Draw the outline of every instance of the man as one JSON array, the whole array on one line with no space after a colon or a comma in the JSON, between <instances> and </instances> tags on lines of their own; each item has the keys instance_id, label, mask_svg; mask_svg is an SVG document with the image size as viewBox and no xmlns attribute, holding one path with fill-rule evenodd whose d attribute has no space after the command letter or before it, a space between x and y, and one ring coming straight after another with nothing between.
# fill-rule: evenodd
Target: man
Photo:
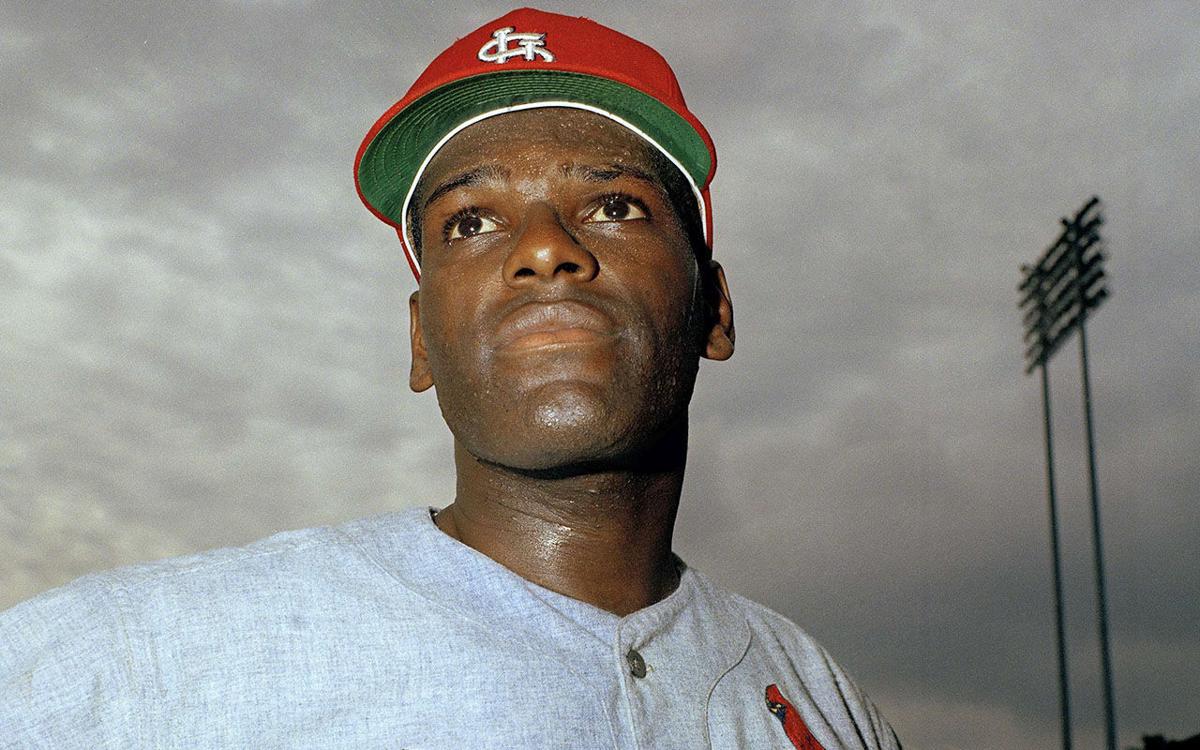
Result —
<instances>
[{"instance_id":1,"label":"man","mask_svg":"<svg viewBox=\"0 0 1200 750\"><path fill-rule=\"evenodd\" d=\"M686 108L670 68L652 49L593 22L526 9L499 18L450 46L370 132L356 160L356 181L367 207L396 228L420 286L410 299L413 390L433 389L455 441L456 497L443 509L419 508L334 527L285 533L249 546L91 576L17 607L0 619L0 739L15 747L112 747L691 748L701 747L897 748L892 730L823 650L786 618L717 587L672 554L670 541L684 475L688 408L700 356L722 361L734 352L733 314L722 268L710 258L711 214L707 191L716 160L708 134Z\"/></svg>"}]
</instances>

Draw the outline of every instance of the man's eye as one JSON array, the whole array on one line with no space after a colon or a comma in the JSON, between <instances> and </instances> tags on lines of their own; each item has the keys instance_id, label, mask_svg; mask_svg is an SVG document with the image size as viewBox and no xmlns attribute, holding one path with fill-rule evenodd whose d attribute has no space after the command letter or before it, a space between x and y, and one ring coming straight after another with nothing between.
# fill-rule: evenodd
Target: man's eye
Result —
<instances>
[{"instance_id":1,"label":"man's eye","mask_svg":"<svg viewBox=\"0 0 1200 750\"><path fill-rule=\"evenodd\" d=\"M492 232L499 230L500 226L496 221L473 210L470 210L453 215L445 224L443 234L446 242Z\"/></svg>"},{"instance_id":2,"label":"man's eye","mask_svg":"<svg viewBox=\"0 0 1200 750\"><path fill-rule=\"evenodd\" d=\"M612 195L604 198L599 205L586 216L584 221L589 223L629 221L648 218L648 211L640 201L624 195Z\"/></svg>"}]
</instances>

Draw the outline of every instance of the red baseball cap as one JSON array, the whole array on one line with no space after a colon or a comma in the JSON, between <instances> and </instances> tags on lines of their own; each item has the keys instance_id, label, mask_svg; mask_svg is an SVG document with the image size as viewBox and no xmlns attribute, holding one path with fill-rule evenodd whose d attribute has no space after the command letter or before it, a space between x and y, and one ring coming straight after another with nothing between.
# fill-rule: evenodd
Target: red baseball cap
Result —
<instances>
[{"instance_id":1,"label":"red baseball cap","mask_svg":"<svg viewBox=\"0 0 1200 750\"><path fill-rule=\"evenodd\" d=\"M515 110L542 107L565 107L589 110L618 122L651 143L679 168L693 187L702 215L706 240L711 248L712 220L708 189L716 168L715 149L707 130L687 108L677 80L666 60L651 47L588 19L524 8L513 11L464 36L435 58L402 98L378 119L362 142L355 160L355 183L361 199L376 216L396 229L415 277L420 278L418 262L412 249L407 224L408 205L421 175L436 152L458 132L481 119Z\"/></svg>"}]
</instances>

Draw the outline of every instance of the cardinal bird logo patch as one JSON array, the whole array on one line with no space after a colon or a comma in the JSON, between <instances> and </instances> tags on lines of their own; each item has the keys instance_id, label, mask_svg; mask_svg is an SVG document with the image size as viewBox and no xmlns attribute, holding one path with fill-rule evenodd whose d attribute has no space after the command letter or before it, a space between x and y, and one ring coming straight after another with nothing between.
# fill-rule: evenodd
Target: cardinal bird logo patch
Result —
<instances>
[{"instance_id":1,"label":"cardinal bird logo patch","mask_svg":"<svg viewBox=\"0 0 1200 750\"><path fill-rule=\"evenodd\" d=\"M779 719L788 738L797 750L825 750L812 734L792 704L782 694L775 683L766 688L765 695L766 705L769 711Z\"/></svg>"}]
</instances>

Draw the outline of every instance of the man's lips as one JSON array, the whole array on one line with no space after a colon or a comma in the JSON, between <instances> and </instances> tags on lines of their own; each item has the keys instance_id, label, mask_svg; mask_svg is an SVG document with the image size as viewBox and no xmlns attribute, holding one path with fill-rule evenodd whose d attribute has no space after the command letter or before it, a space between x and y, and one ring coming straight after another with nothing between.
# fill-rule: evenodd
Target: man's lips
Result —
<instances>
[{"instance_id":1,"label":"man's lips","mask_svg":"<svg viewBox=\"0 0 1200 750\"><path fill-rule=\"evenodd\" d=\"M593 344L613 339L618 331L612 320L597 309L584 303L572 301L542 302L526 303L504 317L500 323L497 339L497 349L501 351L524 351L561 346Z\"/></svg>"}]
</instances>

